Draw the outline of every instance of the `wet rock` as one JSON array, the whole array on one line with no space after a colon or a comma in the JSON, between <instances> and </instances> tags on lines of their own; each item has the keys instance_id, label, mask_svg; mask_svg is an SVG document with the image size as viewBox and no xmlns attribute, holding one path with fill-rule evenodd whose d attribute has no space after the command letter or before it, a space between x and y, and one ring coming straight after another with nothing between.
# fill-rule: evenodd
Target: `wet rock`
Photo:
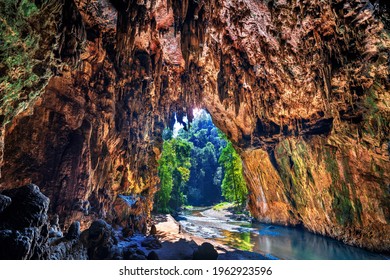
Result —
<instances>
[{"instance_id":1,"label":"wet rock","mask_svg":"<svg viewBox=\"0 0 390 280\"><path fill-rule=\"evenodd\" d=\"M10 197L0 194L0 213L4 211L4 209L10 205L12 200L11 199Z\"/></svg>"},{"instance_id":2,"label":"wet rock","mask_svg":"<svg viewBox=\"0 0 390 280\"><path fill-rule=\"evenodd\" d=\"M130 228L126 227L127 228L123 228L122 231L122 235L125 237L129 237L133 235L134 234L134 230Z\"/></svg>"},{"instance_id":3,"label":"wet rock","mask_svg":"<svg viewBox=\"0 0 390 280\"><path fill-rule=\"evenodd\" d=\"M112 229L110 225L108 224L103 220L97 220L92 223L88 230L88 239L90 243L95 245L106 241L110 239L112 234Z\"/></svg>"},{"instance_id":4,"label":"wet rock","mask_svg":"<svg viewBox=\"0 0 390 280\"><path fill-rule=\"evenodd\" d=\"M48 247L46 243L47 240L45 235L41 235L41 232L36 228L26 228L22 230L0 230L0 259L5 260L17 260L40 259L48 259Z\"/></svg>"},{"instance_id":5,"label":"wet rock","mask_svg":"<svg viewBox=\"0 0 390 280\"><path fill-rule=\"evenodd\" d=\"M63 234L60 228L59 223L59 216L57 215L53 215L50 221L49 233L49 237L51 238L56 237L63 237Z\"/></svg>"},{"instance_id":6,"label":"wet rock","mask_svg":"<svg viewBox=\"0 0 390 280\"><path fill-rule=\"evenodd\" d=\"M0 225L6 228L21 229L31 227L40 227L48 222L48 218L47 213L50 201L46 196L42 194L37 186L33 184L30 184L26 186L10 190L6 190L1 194L11 198L12 202L0 215Z\"/></svg>"},{"instance_id":7,"label":"wet rock","mask_svg":"<svg viewBox=\"0 0 390 280\"><path fill-rule=\"evenodd\" d=\"M59 230L60 226L59 228L59 216L56 214L52 216L50 220L50 227L56 229L54 230Z\"/></svg>"},{"instance_id":8,"label":"wet rock","mask_svg":"<svg viewBox=\"0 0 390 280\"><path fill-rule=\"evenodd\" d=\"M49 231L49 237L52 238L58 238L63 237L63 233L60 231L56 231L51 228Z\"/></svg>"},{"instance_id":9,"label":"wet rock","mask_svg":"<svg viewBox=\"0 0 390 280\"><path fill-rule=\"evenodd\" d=\"M159 260L159 256L158 255L155 251L152 251L148 254L147 259L148 260Z\"/></svg>"},{"instance_id":10,"label":"wet rock","mask_svg":"<svg viewBox=\"0 0 390 280\"><path fill-rule=\"evenodd\" d=\"M161 242L154 236L153 235L146 237L141 243L142 246L149 249L157 249L161 248Z\"/></svg>"},{"instance_id":11,"label":"wet rock","mask_svg":"<svg viewBox=\"0 0 390 280\"><path fill-rule=\"evenodd\" d=\"M88 258L87 250L84 246L80 241L76 239L68 241L67 239L63 238L61 238L59 243L53 244L49 247L50 251L49 259L52 260L87 260Z\"/></svg>"},{"instance_id":12,"label":"wet rock","mask_svg":"<svg viewBox=\"0 0 390 280\"><path fill-rule=\"evenodd\" d=\"M78 239L80 236L80 222L76 221L71 224L65 237L66 239L70 240L74 239Z\"/></svg>"},{"instance_id":13,"label":"wet rock","mask_svg":"<svg viewBox=\"0 0 390 280\"><path fill-rule=\"evenodd\" d=\"M194 260L216 260L218 257L218 253L215 249L213 245L207 242L204 242L201 246L197 247L199 248L194 252L193 257Z\"/></svg>"},{"instance_id":14,"label":"wet rock","mask_svg":"<svg viewBox=\"0 0 390 280\"><path fill-rule=\"evenodd\" d=\"M248 215L244 214L235 214L234 216L233 214L233 219L239 221L246 221L250 222L251 220L251 219Z\"/></svg>"},{"instance_id":15,"label":"wet rock","mask_svg":"<svg viewBox=\"0 0 390 280\"><path fill-rule=\"evenodd\" d=\"M123 252L123 259L128 260L145 260L147 259L145 254L142 250L134 248L126 248Z\"/></svg>"},{"instance_id":16,"label":"wet rock","mask_svg":"<svg viewBox=\"0 0 390 280\"><path fill-rule=\"evenodd\" d=\"M83 260L88 259L87 249L86 248L79 238L80 234L80 225L76 222L72 223L65 237L62 238L63 235L59 227L58 222L58 215L54 215L51 220L50 231L49 229L50 254L49 258L52 260Z\"/></svg>"},{"instance_id":17,"label":"wet rock","mask_svg":"<svg viewBox=\"0 0 390 280\"><path fill-rule=\"evenodd\" d=\"M49 199L41 193L39 189L36 185L31 184L26 186L14 189L4 191L1 195L11 198L6 200L11 202L0 214L0 259L48 259L48 246L47 242L49 233L48 226L48 218L47 214L49 203Z\"/></svg>"},{"instance_id":18,"label":"wet rock","mask_svg":"<svg viewBox=\"0 0 390 280\"><path fill-rule=\"evenodd\" d=\"M88 251L88 257L91 259L113 259L116 252L115 244L118 244L111 226L103 220L98 220L93 222L89 228L82 233L80 238L82 242L86 247Z\"/></svg>"},{"instance_id":19,"label":"wet rock","mask_svg":"<svg viewBox=\"0 0 390 280\"><path fill-rule=\"evenodd\" d=\"M10 260L27 259L29 252L31 249L33 236L31 234L27 235L28 234L22 235L19 231L5 230L0 230L0 248L1 246L0 255L0 259L4 260L8 259Z\"/></svg>"}]
</instances>

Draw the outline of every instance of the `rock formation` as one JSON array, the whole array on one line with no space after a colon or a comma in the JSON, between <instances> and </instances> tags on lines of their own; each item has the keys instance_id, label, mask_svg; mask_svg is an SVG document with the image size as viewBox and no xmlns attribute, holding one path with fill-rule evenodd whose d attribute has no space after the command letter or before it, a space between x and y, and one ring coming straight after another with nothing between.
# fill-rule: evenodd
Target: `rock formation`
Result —
<instances>
[{"instance_id":1,"label":"rock formation","mask_svg":"<svg viewBox=\"0 0 390 280\"><path fill-rule=\"evenodd\" d=\"M214 260L218 259L218 253L215 249L213 245L207 242L205 242L198 246L198 248L193 254L193 259L196 260Z\"/></svg>"},{"instance_id":2,"label":"rock formation","mask_svg":"<svg viewBox=\"0 0 390 280\"><path fill-rule=\"evenodd\" d=\"M5 206L0 214L0 246L2 249L0 253L0 259L48 259L48 253L47 241L48 237L48 218L47 214L49 203L49 199L40 192L37 186L32 184L22 187L4 191L2 196L7 197Z\"/></svg>"},{"instance_id":3,"label":"rock formation","mask_svg":"<svg viewBox=\"0 0 390 280\"><path fill-rule=\"evenodd\" d=\"M292 225L301 224L311 231L336 238L350 244L382 252L390 252L390 236L389 87L389 52L390 48L388 4L384 1L350 0L304 1L290 0L110 0L10 1L0 3L1 39L9 52L0 55L0 89L3 97L0 104L1 128L0 153L1 159L0 208L9 209L7 195L13 188L34 182L50 200L50 213L59 215L61 225L66 228L78 219L82 230L88 228L94 219L103 218L110 222L121 220L113 206L119 194L130 194L138 198L132 223L141 230L153 206L153 197L158 188L156 167L162 143L162 129L173 125L175 112L180 123L186 114L191 122L193 107L203 107L210 113L215 124L231 139L241 155L249 188L249 203L252 214L259 220Z\"/></svg>"}]
</instances>

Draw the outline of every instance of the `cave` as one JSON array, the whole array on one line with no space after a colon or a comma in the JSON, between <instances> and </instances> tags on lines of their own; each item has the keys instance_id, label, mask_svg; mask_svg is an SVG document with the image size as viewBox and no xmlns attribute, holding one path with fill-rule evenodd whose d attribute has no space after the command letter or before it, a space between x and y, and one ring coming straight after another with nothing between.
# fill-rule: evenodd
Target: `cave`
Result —
<instances>
[{"instance_id":1,"label":"cave","mask_svg":"<svg viewBox=\"0 0 390 280\"><path fill-rule=\"evenodd\" d=\"M110 249L116 243L112 228L121 227L126 237L136 233L148 235L155 230L151 215L160 181L156 173L163 144L163 130L186 116L190 125L193 119L192 108L203 108L209 112L214 123L232 143L243 163L243 174L248 187L248 207L253 218L260 222L286 226L300 226L313 233L333 238L350 245L383 254L390 254L390 165L389 52L390 48L388 4L384 1L350 0L329 1L207 0L107 0L95 1L77 0L17 1L5 0L0 2L0 122L0 259L112 259L117 257ZM106 238L104 246L93 241L103 233ZM55 247L48 245L53 238L58 239Z\"/></svg>"}]
</instances>

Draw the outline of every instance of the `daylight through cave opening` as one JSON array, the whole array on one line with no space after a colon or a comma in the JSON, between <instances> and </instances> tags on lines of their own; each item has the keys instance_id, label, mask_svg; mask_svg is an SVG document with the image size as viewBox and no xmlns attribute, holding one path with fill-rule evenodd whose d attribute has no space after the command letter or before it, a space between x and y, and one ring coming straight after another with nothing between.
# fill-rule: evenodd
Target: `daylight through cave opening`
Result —
<instances>
[{"instance_id":1,"label":"daylight through cave opening","mask_svg":"<svg viewBox=\"0 0 390 280\"><path fill-rule=\"evenodd\" d=\"M183 124L178 122L175 115L175 122L172 128L166 128L163 132L163 149L159 160L158 173L160 180L160 186L155 199L155 207L158 212L169 213L175 213L184 207L201 206L212 206L223 201L228 201L235 204L237 208L246 208L247 196L247 187L243 177L241 159L226 136L213 124L211 117L205 109L193 109L193 121L190 124L186 116L182 119Z\"/></svg>"}]
</instances>

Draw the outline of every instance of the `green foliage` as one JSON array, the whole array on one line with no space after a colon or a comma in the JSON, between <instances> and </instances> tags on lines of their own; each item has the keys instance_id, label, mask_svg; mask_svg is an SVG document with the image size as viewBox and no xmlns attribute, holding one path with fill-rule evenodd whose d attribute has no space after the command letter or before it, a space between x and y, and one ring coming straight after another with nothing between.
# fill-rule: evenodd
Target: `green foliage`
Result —
<instances>
[{"instance_id":1,"label":"green foliage","mask_svg":"<svg viewBox=\"0 0 390 280\"><path fill-rule=\"evenodd\" d=\"M171 143L167 141L163 145L163 151L160 159L159 160L158 173L160 180L160 189L156 197L156 206L159 212L165 213L169 213L169 202L173 186L173 179L172 177L175 159L174 152Z\"/></svg>"},{"instance_id":2,"label":"green foliage","mask_svg":"<svg viewBox=\"0 0 390 280\"><path fill-rule=\"evenodd\" d=\"M22 0L21 4L20 5L20 9L24 17L29 17L35 13L39 12L38 11L38 9L36 5L32 1L26 0Z\"/></svg>"},{"instance_id":3,"label":"green foliage","mask_svg":"<svg viewBox=\"0 0 390 280\"><path fill-rule=\"evenodd\" d=\"M206 111L202 110L198 116L193 121L188 131L181 129L178 133L178 138L184 139L192 144L191 155L190 179L186 185L184 191L190 204L197 206L208 206L217 203L222 200L221 191L221 184L223 176L223 171L218 161L222 148L226 145L226 141L219 136L219 131L213 124L210 116Z\"/></svg>"},{"instance_id":4,"label":"green foliage","mask_svg":"<svg viewBox=\"0 0 390 280\"><path fill-rule=\"evenodd\" d=\"M213 125L210 115L203 111L201 111L200 115L195 119L188 131L181 129L178 133L175 139L171 130L165 130L163 133L164 144L158 170L161 182L161 189L155 198L158 212L173 212L187 203L197 206L211 205L221 201L223 195L228 201L233 202L241 207L246 203L247 191L246 184L242 174L242 166L240 157L234 149L231 143L227 141L225 136Z\"/></svg>"},{"instance_id":5,"label":"green foliage","mask_svg":"<svg viewBox=\"0 0 390 280\"><path fill-rule=\"evenodd\" d=\"M37 62L34 58L39 49L38 39L33 36L34 32L34 25L30 23L33 22L38 15L38 8L33 1L27 0L18 1L8 0L0 2L0 90L1 94L0 105L0 115L4 115L4 121L7 122L15 115L24 110L28 107L30 101L34 100L39 94L43 84L40 84L40 77L34 73L33 69Z\"/></svg>"},{"instance_id":6,"label":"green foliage","mask_svg":"<svg viewBox=\"0 0 390 280\"><path fill-rule=\"evenodd\" d=\"M222 183L222 194L227 201L234 202L242 206L245 204L248 192L246 184L242 172L242 163L240 158L238 154L235 150L231 142L229 140L225 148L223 148L222 152L219 158L219 161L223 167L225 174Z\"/></svg>"},{"instance_id":7,"label":"green foliage","mask_svg":"<svg viewBox=\"0 0 390 280\"><path fill-rule=\"evenodd\" d=\"M223 210L234 206L235 205L229 202L222 202L213 206L213 209L217 211Z\"/></svg>"},{"instance_id":8,"label":"green foliage","mask_svg":"<svg viewBox=\"0 0 390 280\"><path fill-rule=\"evenodd\" d=\"M158 170L158 174L160 178L160 190L157 194L156 199L156 203L157 211L164 213L169 213L180 207L186 202L185 196L183 193L184 184L189 180L190 172L189 168L191 167L190 160L190 155L191 145L185 140L172 138L171 140L164 141L162 154L158 162L159 163Z\"/></svg>"}]
</instances>

